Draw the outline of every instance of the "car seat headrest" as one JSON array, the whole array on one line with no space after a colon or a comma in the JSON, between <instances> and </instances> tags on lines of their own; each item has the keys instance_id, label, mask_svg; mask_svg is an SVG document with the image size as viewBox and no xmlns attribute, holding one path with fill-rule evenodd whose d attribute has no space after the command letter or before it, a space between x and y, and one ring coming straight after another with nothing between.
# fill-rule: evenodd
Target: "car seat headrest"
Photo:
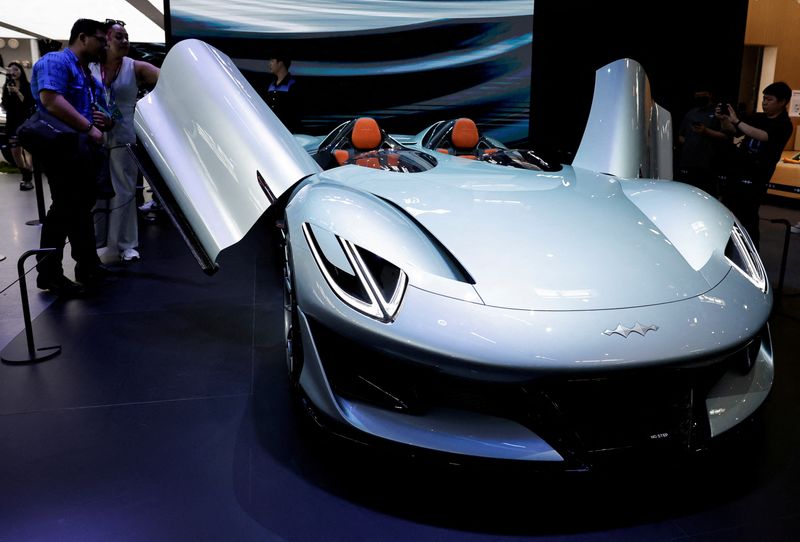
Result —
<instances>
[{"instance_id":1,"label":"car seat headrest","mask_svg":"<svg viewBox=\"0 0 800 542\"><path fill-rule=\"evenodd\" d=\"M361 150L366 150L375 149L381 144L382 138L381 131L377 123L373 118L367 117L363 117L356 120L351 135L351 141L354 148Z\"/></svg>"},{"instance_id":2,"label":"car seat headrest","mask_svg":"<svg viewBox=\"0 0 800 542\"><path fill-rule=\"evenodd\" d=\"M454 147L461 149L472 149L476 147L479 141L479 134L475 122L468 118L458 118L454 124L451 136L451 141Z\"/></svg>"}]
</instances>

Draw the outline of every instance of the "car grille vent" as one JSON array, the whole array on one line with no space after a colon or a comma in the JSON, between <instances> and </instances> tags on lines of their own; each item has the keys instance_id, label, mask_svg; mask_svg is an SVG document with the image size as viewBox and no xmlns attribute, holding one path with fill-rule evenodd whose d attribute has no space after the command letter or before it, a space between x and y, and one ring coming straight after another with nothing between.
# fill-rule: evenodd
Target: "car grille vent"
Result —
<instances>
[{"instance_id":1,"label":"car grille vent","mask_svg":"<svg viewBox=\"0 0 800 542\"><path fill-rule=\"evenodd\" d=\"M582 378L548 377L525 382L499 383L467 379L446 374L429 367L347 340L317 321L310 319L312 333L331 387L337 395L410 415L422 415L433 407L448 407L511 419L530 428L567 457L577 450L581 461L599 454L636 448L693 450L702 448L710 438L704 399L713 384L730 368L741 369L753 350L752 342L720 360L696 361L691 367L663 368L635 371L614 371Z\"/></svg>"}]
</instances>

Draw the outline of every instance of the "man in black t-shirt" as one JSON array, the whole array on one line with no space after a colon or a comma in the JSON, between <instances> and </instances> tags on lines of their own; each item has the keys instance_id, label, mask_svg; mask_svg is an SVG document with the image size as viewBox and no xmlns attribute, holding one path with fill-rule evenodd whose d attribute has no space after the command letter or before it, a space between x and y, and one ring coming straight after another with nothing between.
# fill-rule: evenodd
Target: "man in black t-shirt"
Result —
<instances>
[{"instance_id":1,"label":"man in black t-shirt","mask_svg":"<svg viewBox=\"0 0 800 542\"><path fill-rule=\"evenodd\" d=\"M758 113L744 120L739 119L734 109L728 105L723 109L719 108L716 115L721 119L722 130L737 137L743 135L744 139L739 143L732 169L732 173L724 190L722 201L735 215L747 230L757 247L759 243L759 208L784 147L792 135L793 127L786 109L792 94L791 88L786 83L778 82L769 85L763 90L762 107L764 113Z\"/></svg>"}]
</instances>

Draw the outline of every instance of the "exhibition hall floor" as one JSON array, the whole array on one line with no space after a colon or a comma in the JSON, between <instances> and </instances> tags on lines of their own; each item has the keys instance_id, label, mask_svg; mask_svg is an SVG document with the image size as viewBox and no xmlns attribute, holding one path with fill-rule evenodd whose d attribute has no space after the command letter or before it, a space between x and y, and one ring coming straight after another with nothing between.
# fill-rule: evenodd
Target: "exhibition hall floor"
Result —
<instances>
[{"instance_id":1,"label":"exhibition hall floor","mask_svg":"<svg viewBox=\"0 0 800 542\"><path fill-rule=\"evenodd\" d=\"M141 224L141 262L112 264L122 271L81 299L62 301L29 285L37 346L60 345L63 351L51 360L29 365L0 364L0 541L222 541L434 541L558 540L563 541L795 541L800 533L800 368L800 296L800 235L791 235L785 290L771 317L776 366L776 382L760 421L744 437L680 466L657 462L595 474L543 474L509 466L500 468L431 463L401 457L320 435L291 406L283 352L282 293L270 241L258 226L241 243L220 254L220 272L210 277L203 274L171 224L164 218ZM0 174L0 255L0 290L13 285L0 295L0 348L19 339L23 328L19 289L13 284L19 255L38 245L39 227L23 224L36 216L35 193L18 191L18 175ZM761 249L773 283L777 284L785 227L764 220ZM798 208L772 203L761 208L763 218L800 219Z\"/></svg>"}]
</instances>

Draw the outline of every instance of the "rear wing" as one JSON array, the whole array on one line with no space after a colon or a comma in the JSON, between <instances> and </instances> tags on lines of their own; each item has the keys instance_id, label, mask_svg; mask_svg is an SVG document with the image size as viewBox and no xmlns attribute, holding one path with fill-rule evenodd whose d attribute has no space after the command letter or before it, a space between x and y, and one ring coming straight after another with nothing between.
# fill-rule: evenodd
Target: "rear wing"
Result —
<instances>
[{"instance_id":1,"label":"rear wing","mask_svg":"<svg viewBox=\"0 0 800 542\"><path fill-rule=\"evenodd\" d=\"M638 62L630 59L620 59L597 70L591 111L573 166L602 172L625 178L652 178L673 179L672 144L672 122L670 113L652 100L649 82L644 70Z\"/></svg>"}]
</instances>

